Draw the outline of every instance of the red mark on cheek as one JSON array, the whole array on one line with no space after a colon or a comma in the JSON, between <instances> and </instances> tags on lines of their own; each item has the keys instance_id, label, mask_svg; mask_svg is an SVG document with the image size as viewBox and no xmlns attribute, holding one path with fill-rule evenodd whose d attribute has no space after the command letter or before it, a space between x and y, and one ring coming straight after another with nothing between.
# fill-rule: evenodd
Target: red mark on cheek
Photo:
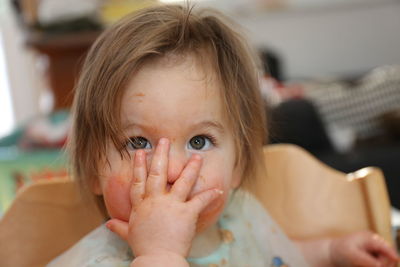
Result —
<instances>
[{"instance_id":1,"label":"red mark on cheek","mask_svg":"<svg viewBox=\"0 0 400 267\"><path fill-rule=\"evenodd\" d=\"M130 181L124 178L120 177L111 177L107 182L106 187L104 191L104 196L105 202L108 212L112 218L116 218L124 221L128 221L131 209L130 194L129 196L130 186Z\"/></svg>"},{"instance_id":2,"label":"red mark on cheek","mask_svg":"<svg viewBox=\"0 0 400 267\"><path fill-rule=\"evenodd\" d=\"M134 94L134 96L142 97L146 95L145 94L141 92Z\"/></svg>"}]
</instances>

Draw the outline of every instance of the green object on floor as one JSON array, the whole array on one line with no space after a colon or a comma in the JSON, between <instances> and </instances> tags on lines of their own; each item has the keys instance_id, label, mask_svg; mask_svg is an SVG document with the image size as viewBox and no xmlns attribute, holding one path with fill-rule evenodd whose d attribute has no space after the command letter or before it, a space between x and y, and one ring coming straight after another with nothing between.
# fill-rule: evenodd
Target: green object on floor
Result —
<instances>
[{"instance_id":1,"label":"green object on floor","mask_svg":"<svg viewBox=\"0 0 400 267\"><path fill-rule=\"evenodd\" d=\"M66 157L62 150L55 149L51 149L28 151L24 151L15 146L8 146L6 147L0 147L0 218L7 209L15 198L18 185L18 183L28 184L32 182L31 178L37 176L50 176L62 172L66 170Z\"/></svg>"}]
</instances>

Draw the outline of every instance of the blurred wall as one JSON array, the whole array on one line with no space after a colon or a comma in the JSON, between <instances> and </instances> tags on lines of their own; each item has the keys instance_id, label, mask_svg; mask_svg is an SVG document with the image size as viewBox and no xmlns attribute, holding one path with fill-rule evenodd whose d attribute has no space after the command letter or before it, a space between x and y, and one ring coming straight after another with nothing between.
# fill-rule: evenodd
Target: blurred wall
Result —
<instances>
[{"instance_id":1,"label":"blurred wall","mask_svg":"<svg viewBox=\"0 0 400 267\"><path fill-rule=\"evenodd\" d=\"M292 10L267 13L259 13L253 16L235 16L236 20L250 31L250 37L257 46L269 46L275 49L283 58L287 77L291 79L338 75L342 76L357 75L377 66L388 64L400 64L400 1L392 0L378 0L361 4L314 8L297 8Z\"/></svg>"}]
</instances>

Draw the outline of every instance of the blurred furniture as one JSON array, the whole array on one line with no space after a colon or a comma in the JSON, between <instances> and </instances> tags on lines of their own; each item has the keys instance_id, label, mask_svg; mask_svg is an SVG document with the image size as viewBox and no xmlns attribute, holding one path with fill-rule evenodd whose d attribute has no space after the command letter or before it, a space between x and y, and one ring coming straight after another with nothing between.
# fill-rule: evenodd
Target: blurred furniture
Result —
<instances>
[{"instance_id":1,"label":"blurred furniture","mask_svg":"<svg viewBox=\"0 0 400 267\"><path fill-rule=\"evenodd\" d=\"M349 151L344 153L337 152L331 142L324 124L319 114L314 105L310 100L304 99L292 99L284 102L270 110L267 115L269 116L271 132L270 143L289 143L298 145L310 152L321 161L335 169L339 170L346 173L355 171L368 166L375 166L380 168L384 174L391 203L395 207L400 208L400 139L388 138L382 138L382 140L366 141L359 143Z\"/></svg>"},{"instance_id":2,"label":"blurred furniture","mask_svg":"<svg viewBox=\"0 0 400 267\"><path fill-rule=\"evenodd\" d=\"M54 110L57 110L70 107L73 99L73 89L78 78L78 75L85 56L88 50L99 34L99 31L86 31L74 33L52 34L48 34L40 32L29 32L28 30L26 44L48 58L47 75L50 87L54 95Z\"/></svg>"},{"instance_id":3,"label":"blurred furniture","mask_svg":"<svg viewBox=\"0 0 400 267\"><path fill-rule=\"evenodd\" d=\"M0 221L0 266L8 266L31 267L44 266L52 259L74 244L83 236L102 222L102 217L96 210L85 205L79 194L78 190L72 181L64 179L63 180L43 181L33 184L25 188L17 197L9 209Z\"/></svg>"},{"instance_id":4,"label":"blurred furniture","mask_svg":"<svg viewBox=\"0 0 400 267\"><path fill-rule=\"evenodd\" d=\"M95 14L92 14L86 7L86 12L81 13L75 7L75 10L70 10L65 13L59 13L60 10L55 9L64 7L64 5L59 3L50 3L53 1L27 0L11 0L12 6L16 16L25 33L25 42L27 46L35 50L40 54L47 58L48 63L45 72L48 83L54 97L54 110L57 110L70 107L73 99L73 89L78 77L80 70L81 64L88 50L101 32L103 27ZM49 19L42 10L49 10L52 9L58 14L57 19ZM92 2L87 5L91 6Z\"/></svg>"},{"instance_id":5,"label":"blurred furniture","mask_svg":"<svg viewBox=\"0 0 400 267\"><path fill-rule=\"evenodd\" d=\"M346 174L333 169L322 163L305 150L297 146L288 144L269 145L264 148L266 175L265 179L257 181L254 188L254 192L272 216L284 230L289 237L296 239L303 239L342 235L361 230L370 230L379 234L392 245L394 244L391 230L390 205L382 172L376 168L365 168L353 173Z\"/></svg>"}]
</instances>

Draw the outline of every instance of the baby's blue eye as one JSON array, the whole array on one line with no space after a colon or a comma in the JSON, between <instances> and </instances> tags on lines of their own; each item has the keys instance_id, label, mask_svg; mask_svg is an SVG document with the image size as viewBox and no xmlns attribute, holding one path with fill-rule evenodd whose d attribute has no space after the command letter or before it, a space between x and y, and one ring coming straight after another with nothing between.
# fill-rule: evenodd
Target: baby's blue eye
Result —
<instances>
[{"instance_id":1,"label":"baby's blue eye","mask_svg":"<svg viewBox=\"0 0 400 267\"><path fill-rule=\"evenodd\" d=\"M188 144L188 148L190 149L199 150L205 150L210 148L213 144L212 140L208 137L203 135L199 135L191 138Z\"/></svg>"},{"instance_id":2,"label":"baby's blue eye","mask_svg":"<svg viewBox=\"0 0 400 267\"><path fill-rule=\"evenodd\" d=\"M152 147L150 143L146 138L142 137L131 137L128 142L127 145L128 149L134 150L143 149L151 149Z\"/></svg>"}]
</instances>

